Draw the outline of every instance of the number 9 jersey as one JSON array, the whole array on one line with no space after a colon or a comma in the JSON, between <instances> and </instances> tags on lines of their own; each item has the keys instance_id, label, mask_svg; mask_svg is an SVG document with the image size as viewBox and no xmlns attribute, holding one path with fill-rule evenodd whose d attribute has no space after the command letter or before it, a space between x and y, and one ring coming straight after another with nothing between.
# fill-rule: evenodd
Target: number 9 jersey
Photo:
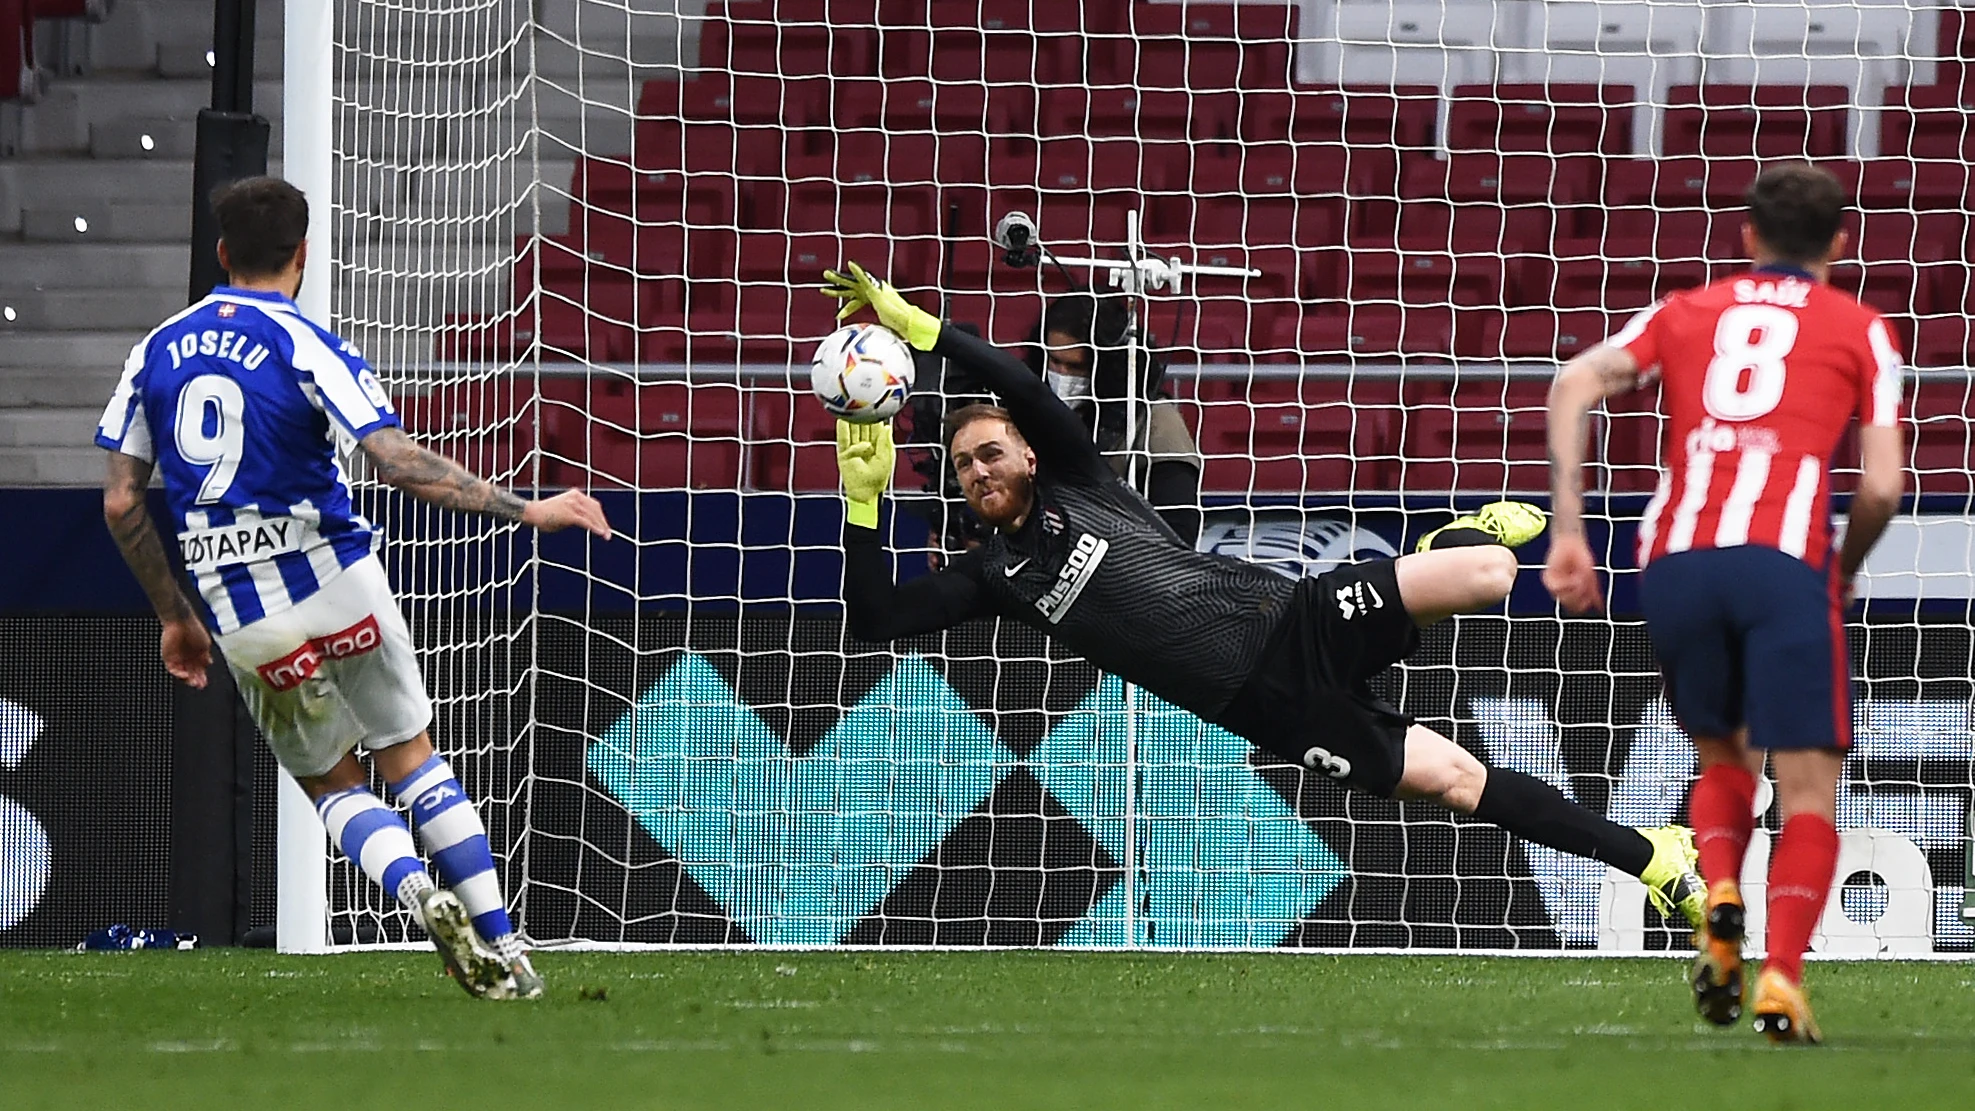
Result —
<instances>
[{"instance_id":1,"label":"number 9 jersey","mask_svg":"<svg viewBox=\"0 0 1975 1111\"><path fill-rule=\"evenodd\" d=\"M133 348L96 433L99 446L157 464L184 561L205 604L207 625L227 634L306 599L374 550L380 538L374 526L355 512L339 456L370 432L401 423L380 383L355 348L303 317L292 301L278 293L223 288L166 321Z\"/></svg>"},{"instance_id":2,"label":"number 9 jersey","mask_svg":"<svg viewBox=\"0 0 1975 1111\"><path fill-rule=\"evenodd\" d=\"M1637 552L1641 568L1661 555L1694 549L1758 545L1776 548L1823 571L1831 555L1829 475L1833 455L1854 417L1866 425L1895 426L1899 419L1902 359L1885 321L1876 310L1794 268L1767 267L1668 297L1642 312L1606 342L1629 352L1639 365L1641 385L1661 379L1664 421L1659 486L1641 521Z\"/></svg>"}]
</instances>

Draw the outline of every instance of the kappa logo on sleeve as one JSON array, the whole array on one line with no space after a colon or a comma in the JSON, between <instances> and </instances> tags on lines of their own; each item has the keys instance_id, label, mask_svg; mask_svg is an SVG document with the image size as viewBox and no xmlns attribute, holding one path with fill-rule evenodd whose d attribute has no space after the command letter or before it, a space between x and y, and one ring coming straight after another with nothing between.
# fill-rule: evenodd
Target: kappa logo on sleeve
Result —
<instances>
[{"instance_id":1,"label":"kappa logo on sleeve","mask_svg":"<svg viewBox=\"0 0 1975 1111\"><path fill-rule=\"evenodd\" d=\"M375 616L371 615L344 630L308 641L283 657L259 666L255 671L269 687L278 692L290 691L316 674L324 662L363 654L375 650L381 643L381 632Z\"/></svg>"}]
</instances>

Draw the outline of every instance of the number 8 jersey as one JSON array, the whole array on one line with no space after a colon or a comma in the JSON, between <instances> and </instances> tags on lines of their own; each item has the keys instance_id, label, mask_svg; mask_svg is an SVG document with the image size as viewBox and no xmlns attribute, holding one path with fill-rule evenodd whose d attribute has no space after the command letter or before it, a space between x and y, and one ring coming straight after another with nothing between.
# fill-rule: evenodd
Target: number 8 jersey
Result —
<instances>
[{"instance_id":1,"label":"number 8 jersey","mask_svg":"<svg viewBox=\"0 0 1975 1111\"><path fill-rule=\"evenodd\" d=\"M386 393L356 349L303 317L293 302L281 294L222 288L162 324L134 347L96 433L98 445L157 464L184 560L206 608L206 622L217 632L228 633L299 603L376 549L377 529L355 511L338 455L371 431L400 424Z\"/></svg>"},{"instance_id":2,"label":"number 8 jersey","mask_svg":"<svg viewBox=\"0 0 1975 1111\"><path fill-rule=\"evenodd\" d=\"M1899 419L1901 358L1885 321L1876 310L1796 269L1769 267L1670 296L1639 314L1607 342L1628 351L1639 364L1641 385L1661 379L1664 421L1659 486L1642 519L1638 541L1639 565L1672 552L1753 544L1776 548L1823 570L1831 552L1829 474L1833 455L1854 416L1869 426L1894 426Z\"/></svg>"}]
</instances>

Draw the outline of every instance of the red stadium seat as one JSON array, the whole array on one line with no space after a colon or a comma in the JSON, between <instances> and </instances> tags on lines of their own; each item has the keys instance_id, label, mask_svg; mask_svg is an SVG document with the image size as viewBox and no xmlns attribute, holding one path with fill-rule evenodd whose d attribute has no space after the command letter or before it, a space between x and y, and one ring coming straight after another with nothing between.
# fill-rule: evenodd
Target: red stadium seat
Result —
<instances>
[{"instance_id":1,"label":"red stadium seat","mask_svg":"<svg viewBox=\"0 0 1975 1111\"><path fill-rule=\"evenodd\" d=\"M760 490L797 492L832 491L839 489L839 474L835 454L835 418L817 403L807 389L760 388L747 390L749 486Z\"/></svg>"},{"instance_id":2,"label":"red stadium seat","mask_svg":"<svg viewBox=\"0 0 1975 1111\"><path fill-rule=\"evenodd\" d=\"M1603 164L1604 201L1610 208L1650 207L1667 208L1740 207L1742 195L1761 166L1752 158L1707 159L1690 157L1658 159L1614 160Z\"/></svg>"},{"instance_id":3,"label":"red stadium seat","mask_svg":"<svg viewBox=\"0 0 1975 1111\"><path fill-rule=\"evenodd\" d=\"M875 73L876 31L873 20L840 21L833 17L829 23L779 22L770 12L751 19L744 9L729 9L726 19L711 8L701 26L701 70L759 76L859 74Z\"/></svg>"},{"instance_id":4,"label":"red stadium seat","mask_svg":"<svg viewBox=\"0 0 1975 1111\"><path fill-rule=\"evenodd\" d=\"M1191 88L1197 90L1244 88L1285 89L1290 84L1290 49L1295 6L1286 4L1133 4L1130 9L1130 29L1136 43L1136 85L1145 88ZM1126 77L1134 74L1129 40L1118 56L1118 72Z\"/></svg>"},{"instance_id":5,"label":"red stadium seat","mask_svg":"<svg viewBox=\"0 0 1975 1111\"><path fill-rule=\"evenodd\" d=\"M1868 209L1956 211L1967 208L1975 193L1975 170L1962 162L1920 161L1882 157L1861 167L1856 193L1859 206Z\"/></svg>"},{"instance_id":6,"label":"red stadium seat","mask_svg":"<svg viewBox=\"0 0 1975 1111\"><path fill-rule=\"evenodd\" d=\"M1652 389L1623 392L1607 399L1604 405L1602 433L1594 430L1592 458L1597 462L1595 486L1616 493L1640 493L1654 491L1659 480L1659 442L1663 421L1658 412L1658 393Z\"/></svg>"},{"instance_id":7,"label":"red stadium seat","mask_svg":"<svg viewBox=\"0 0 1975 1111\"><path fill-rule=\"evenodd\" d=\"M1959 88L1949 85L1896 87L1887 88L1885 104L1881 111L1881 155L1944 160L1959 162L1975 160L1975 121L1970 120L1968 107L1963 104Z\"/></svg>"},{"instance_id":8,"label":"red stadium seat","mask_svg":"<svg viewBox=\"0 0 1975 1111\"><path fill-rule=\"evenodd\" d=\"M1622 314L1608 315L1601 310L1532 308L1515 310L1507 314L1500 344L1500 354L1502 358L1544 361L1568 359L1608 337L1625 320Z\"/></svg>"},{"instance_id":9,"label":"red stadium seat","mask_svg":"<svg viewBox=\"0 0 1975 1111\"><path fill-rule=\"evenodd\" d=\"M1092 136L1133 136L1144 139L1223 139L1232 137L1237 103L1234 94L1205 94L1119 86L1067 87L1051 90L1043 102L1042 115L1056 134L1086 134Z\"/></svg>"},{"instance_id":10,"label":"red stadium seat","mask_svg":"<svg viewBox=\"0 0 1975 1111\"><path fill-rule=\"evenodd\" d=\"M1204 378L1198 385L1199 439L1204 461L1202 490L1212 492L1272 492L1351 491L1387 489L1396 451L1391 431L1398 413L1399 391L1395 380L1303 377L1301 381L1291 378L1256 378L1252 382Z\"/></svg>"},{"instance_id":11,"label":"red stadium seat","mask_svg":"<svg viewBox=\"0 0 1975 1111\"><path fill-rule=\"evenodd\" d=\"M1919 368L1968 367L1975 364L1975 336L1975 323L1965 314L1923 316L1915 322L1911 346L1907 353L1909 364Z\"/></svg>"},{"instance_id":12,"label":"red stadium seat","mask_svg":"<svg viewBox=\"0 0 1975 1111\"><path fill-rule=\"evenodd\" d=\"M1444 305L1428 306L1352 305L1340 308L1306 306L1300 318L1292 313L1277 314L1274 348L1301 352L1306 356L1339 361L1445 361L1455 350L1455 310Z\"/></svg>"},{"instance_id":13,"label":"red stadium seat","mask_svg":"<svg viewBox=\"0 0 1975 1111\"><path fill-rule=\"evenodd\" d=\"M1398 488L1405 491L1458 490L1482 492L1541 491L1549 489L1547 466L1547 416L1548 380L1495 379L1463 379L1408 387L1403 403L1404 428Z\"/></svg>"},{"instance_id":14,"label":"red stadium seat","mask_svg":"<svg viewBox=\"0 0 1975 1111\"><path fill-rule=\"evenodd\" d=\"M1975 454L1970 450L1975 441L1975 425L1970 422L1975 413L1975 400L1971 400L1969 380L1958 372L1935 378L1923 373L1916 375L1912 399L1906 408L1915 493L1968 495L1975 480Z\"/></svg>"},{"instance_id":15,"label":"red stadium seat","mask_svg":"<svg viewBox=\"0 0 1975 1111\"><path fill-rule=\"evenodd\" d=\"M1908 261L1879 261L1868 263L1844 260L1830 266L1829 281L1832 286L1887 314L1908 315L1946 310L1948 306L1935 306L1935 289L1919 281L1915 265Z\"/></svg>"},{"instance_id":16,"label":"red stadium seat","mask_svg":"<svg viewBox=\"0 0 1975 1111\"><path fill-rule=\"evenodd\" d=\"M1417 200L1398 206L1397 244L1403 248L1472 253L1522 254L1548 251L1556 230L1556 209L1548 205L1504 206L1498 203L1481 203Z\"/></svg>"},{"instance_id":17,"label":"red stadium seat","mask_svg":"<svg viewBox=\"0 0 1975 1111\"><path fill-rule=\"evenodd\" d=\"M1440 97L1439 89L1431 85L1353 86L1325 91L1272 92L1245 90L1241 93L1240 135L1247 141L1309 143L1388 149L1398 153L1421 154L1431 150Z\"/></svg>"},{"instance_id":18,"label":"red stadium seat","mask_svg":"<svg viewBox=\"0 0 1975 1111\"><path fill-rule=\"evenodd\" d=\"M1705 262L1689 259L1659 261L1649 258L1578 258L1558 261L1551 270L1548 290L1532 284L1542 278L1527 281L1519 296L1526 305L1552 305L1559 308L1596 308L1618 311L1642 309L1666 294L1705 284L1709 275Z\"/></svg>"},{"instance_id":19,"label":"red stadium seat","mask_svg":"<svg viewBox=\"0 0 1975 1111\"><path fill-rule=\"evenodd\" d=\"M494 481L510 484L532 482L531 466L537 416L534 376L503 373L467 381L453 381L432 385L427 389L406 389L395 394L394 401L405 431L421 444Z\"/></svg>"},{"instance_id":20,"label":"red stadium seat","mask_svg":"<svg viewBox=\"0 0 1975 1111\"><path fill-rule=\"evenodd\" d=\"M741 465L742 393L737 386L719 383L635 383L621 378L545 379L542 412L543 447L559 484L588 488L615 487L642 489L739 489Z\"/></svg>"},{"instance_id":21,"label":"red stadium seat","mask_svg":"<svg viewBox=\"0 0 1975 1111\"><path fill-rule=\"evenodd\" d=\"M793 126L798 128L827 123L832 84L827 76L795 77L737 76L711 72L702 74L698 79L680 83L678 113L686 122Z\"/></svg>"},{"instance_id":22,"label":"red stadium seat","mask_svg":"<svg viewBox=\"0 0 1975 1111\"><path fill-rule=\"evenodd\" d=\"M1631 135L1633 87L1622 85L1564 84L1457 85L1452 91L1449 107L1447 145L1452 151L1483 151L1626 155L1633 148Z\"/></svg>"},{"instance_id":23,"label":"red stadium seat","mask_svg":"<svg viewBox=\"0 0 1975 1111\"><path fill-rule=\"evenodd\" d=\"M1352 301L1393 301L1422 305L1498 306L1503 304L1504 266L1502 259L1492 256L1461 256L1423 251L1354 250L1349 254L1346 287Z\"/></svg>"},{"instance_id":24,"label":"red stadium seat","mask_svg":"<svg viewBox=\"0 0 1975 1111\"><path fill-rule=\"evenodd\" d=\"M1670 88L1663 146L1667 155L1701 155L1713 157L1840 157L1846 153L1847 107L1852 95L1842 86L1761 86L1725 85L1677 85Z\"/></svg>"}]
</instances>

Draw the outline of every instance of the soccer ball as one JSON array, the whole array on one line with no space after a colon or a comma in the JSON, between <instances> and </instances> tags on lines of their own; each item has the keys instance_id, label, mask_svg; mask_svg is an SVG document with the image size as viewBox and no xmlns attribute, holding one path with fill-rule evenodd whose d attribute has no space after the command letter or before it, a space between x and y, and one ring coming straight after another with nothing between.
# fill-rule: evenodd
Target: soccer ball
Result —
<instances>
[{"instance_id":1,"label":"soccer ball","mask_svg":"<svg viewBox=\"0 0 1975 1111\"><path fill-rule=\"evenodd\" d=\"M812 390L828 411L852 423L874 423L888 419L902 409L914 381L914 364L911 350L895 332L876 324L853 324L840 329L822 340L812 363Z\"/></svg>"}]
</instances>

